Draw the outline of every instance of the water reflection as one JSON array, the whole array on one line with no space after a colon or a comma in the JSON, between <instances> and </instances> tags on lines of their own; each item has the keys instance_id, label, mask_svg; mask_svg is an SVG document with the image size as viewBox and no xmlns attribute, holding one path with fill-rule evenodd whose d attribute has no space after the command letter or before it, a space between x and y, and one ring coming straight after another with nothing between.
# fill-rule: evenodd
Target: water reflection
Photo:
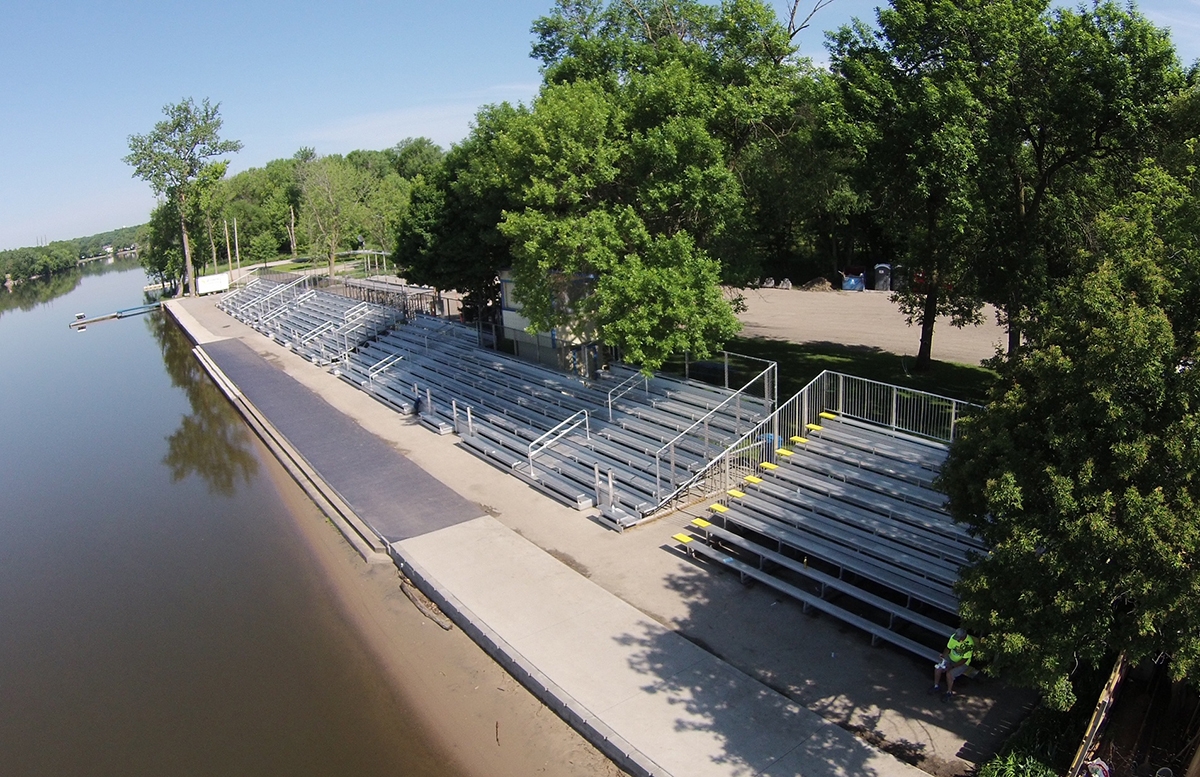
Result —
<instances>
[{"instance_id":1,"label":"water reflection","mask_svg":"<svg viewBox=\"0 0 1200 777\"><path fill-rule=\"evenodd\" d=\"M0 316L14 310L28 311L40 305L71 292L77 288L84 277L129 270L138 266L138 259L130 257L114 259L111 264L102 262L90 263L79 268L37 279L15 284L10 289L0 284Z\"/></svg>"},{"instance_id":2,"label":"water reflection","mask_svg":"<svg viewBox=\"0 0 1200 777\"><path fill-rule=\"evenodd\" d=\"M146 324L159 346L167 373L173 385L183 390L191 407L191 414L183 418L178 429L167 437L169 448L162 462L169 468L173 482L178 482L193 474L200 476L207 483L210 493L232 497L238 484L248 484L258 471L258 463L251 448L250 433L233 407L206 376L198 360L192 354L190 342L164 313L157 312L146 316Z\"/></svg>"}]
</instances>

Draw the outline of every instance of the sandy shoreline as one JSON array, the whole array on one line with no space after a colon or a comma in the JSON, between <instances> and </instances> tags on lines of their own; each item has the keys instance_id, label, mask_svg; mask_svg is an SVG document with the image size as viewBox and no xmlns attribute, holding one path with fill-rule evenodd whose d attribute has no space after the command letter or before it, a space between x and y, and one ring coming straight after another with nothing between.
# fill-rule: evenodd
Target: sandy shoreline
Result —
<instances>
[{"instance_id":1,"label":"sandy shoreline","mask_svg":"<svg viewBox=\"0 0 1200 777\"><path fill-rule=\"evenodd\" d=\"M314 566L345 617L378 663L379 675L391 692L417 713L423 736L465 777L520 777L524 775L622 775L619 769L523 687L457 627L447 632L420 613L400 590L398 572L391 563L366 565L269 452L255 437L255 447L291 517L294 528L310 552Z\"/></svg>"}]
</instances>

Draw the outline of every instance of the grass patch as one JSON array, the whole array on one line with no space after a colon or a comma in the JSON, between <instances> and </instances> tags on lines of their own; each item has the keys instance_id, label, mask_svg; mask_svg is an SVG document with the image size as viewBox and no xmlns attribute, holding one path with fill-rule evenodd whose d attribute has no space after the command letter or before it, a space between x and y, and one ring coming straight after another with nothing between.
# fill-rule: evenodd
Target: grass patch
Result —
<instances>
[{"instance_id":1,"label":"grass patch","mask_svg":"<svg viewBox=\"0 0 1200 777\"><path fill-rule=\"evenodd\" d=\"M881 382L920 390L962 400L981 403L986 401L988 390L998 377L995 372L981 366L935 361L928 372L919 374L914 371L915 357L892 354L877 348L861 346L846 346L834 343L812 343L800 344L765 338L735 338L726 344L726 350L778 362L780 401L791 397L825 369Z\"/></svg>"}]
</instances>

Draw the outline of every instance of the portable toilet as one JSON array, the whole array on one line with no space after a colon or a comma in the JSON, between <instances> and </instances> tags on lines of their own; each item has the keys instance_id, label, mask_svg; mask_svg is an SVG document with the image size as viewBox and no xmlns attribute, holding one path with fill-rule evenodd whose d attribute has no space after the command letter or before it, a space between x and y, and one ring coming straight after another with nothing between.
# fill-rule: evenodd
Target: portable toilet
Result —
<instances>
[{"instance_id":1,"label":"portable toilet","mask_svg":"<svg viewBox=\"0 0 1200 777\"><path fill-rule=\"evenodd\" d=\"M891 265L884 263L874 265L874 290L891 291Z\"/></svg>"}]
</instances>

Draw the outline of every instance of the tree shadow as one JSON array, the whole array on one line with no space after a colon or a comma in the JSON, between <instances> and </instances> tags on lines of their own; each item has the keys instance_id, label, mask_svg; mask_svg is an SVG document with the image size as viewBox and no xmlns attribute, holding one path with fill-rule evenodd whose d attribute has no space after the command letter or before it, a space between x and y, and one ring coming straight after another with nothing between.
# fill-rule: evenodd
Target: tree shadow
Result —
<instances>
[{"instance_id":1,"label":"tree shadow","mask_svg":"<svg viewBox=\"0 0 1200 777\"><path fill-rule=\"evenodd\" d=\"M931 674L927 662L887 646L873 647L868 635L828 617L804 612L798 603L763 586L743 586L736 574L684 554L670 545L661 548L686 562L662 580L667 589L685 604L685 615L670 618L668 631L647 627L641 633L620 635L618 643L635 649L628 666L647 678L641 689L646 694L665 694L676 709L672 731L654 732L678 738L683 749L693 733L720 740L719 754L709 761L733 767L729 773L752 775L877 775L898 773L894 758L940 776L965 774L994 752L1030 709L1032 696L992 681L972 680L952 705L926 694ZM707 661L695 657L701 651L715 659Z\"/></svg>"},{"instance_id":2,"label":"tree shadow","mask_svg":"<svg viewBox=\"0 0 1200 777\"><path fill-rule=\"evenodd\" d=\"M780 398L791 397L824 370L841 372L877 381L940 394L975 402L983 402L996 378L995 372L983 367L934 360L927 372L916 373L914 357L895 354L873 346L845 345L840 343L819 341L800 343L765 337L745 337L732 339L726 346L727 350L779 362Z\"/></svg>"},{"instance_id":3,"label":"tree shadow","mask_svg":"<svg viewBox=\"0 0 1200 777\"><path fill-rule=\"evenodd\" d=\"M250 434L245 424L204 372L202 367L193 354L190 342L165 314L157 312L146 316L146 325L159 345L166 370L173 385L183 390L191 407L191 414L181 419L179 428L167 437L168 451L162 460L171 472L172 481L178 482L195 473L205 481L211 494L233 496L239 484L248 484L257 473L259 464L251 446Z\"/></svg>"}]
</instances>

